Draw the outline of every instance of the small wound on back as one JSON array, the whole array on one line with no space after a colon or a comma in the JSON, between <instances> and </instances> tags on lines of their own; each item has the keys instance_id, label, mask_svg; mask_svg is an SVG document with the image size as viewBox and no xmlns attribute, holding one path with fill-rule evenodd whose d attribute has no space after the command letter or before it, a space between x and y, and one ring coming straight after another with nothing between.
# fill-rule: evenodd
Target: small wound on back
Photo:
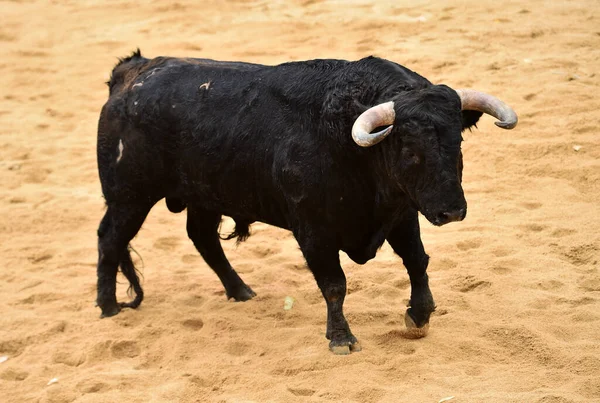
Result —
<instances>
[{"instance_id":1,"label":"small wound on back","mask_svg":"<svg viewBox=\"0 0 600 403\"><path fill-rule=\"evenodd\" d=\"M207 82L199 86L199 90L208 90L210 86L211 82L209 82L211 81Z\"/></svg>"}]
</instances>

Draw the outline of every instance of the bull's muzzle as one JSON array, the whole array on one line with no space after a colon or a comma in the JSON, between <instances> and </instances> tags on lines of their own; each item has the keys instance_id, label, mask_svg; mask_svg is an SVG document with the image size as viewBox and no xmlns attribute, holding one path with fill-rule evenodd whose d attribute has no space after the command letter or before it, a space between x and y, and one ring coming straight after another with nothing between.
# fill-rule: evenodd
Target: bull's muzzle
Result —
<instances>
[{"instance_id":1,"label":"bull's muzzle","mask_svg":"<svg viewBox=\"0 0 600 403\"><path fill-rule=\"evenodd\" d=\"M447 211L439 212L441 213L436 214L432 221L433 225L439 226L444 225L448 223L458 221L462 221L466 216L466 208L461 208L459 209L455 209Z\"/></svg>"}]
</instances>

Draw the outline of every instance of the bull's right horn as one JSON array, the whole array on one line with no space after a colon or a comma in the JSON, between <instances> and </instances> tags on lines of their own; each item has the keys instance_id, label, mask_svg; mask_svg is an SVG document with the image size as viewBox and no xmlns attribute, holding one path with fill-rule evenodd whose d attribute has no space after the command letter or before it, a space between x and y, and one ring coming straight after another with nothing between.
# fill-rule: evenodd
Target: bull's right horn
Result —
<instances>
[{"instance_id":1,"label":"bull's right horn","mask_svg":"<svg viewBox=\"0 0 600 403\"><path fill-rule=\"evenodd\" d=\"M370 147L380 142L391 132L395 118L394 102L390 101L370 108L361 114L354 123L352 130L352 136L354 141L361 147ZM388 125L390 125L386 128L376 133L371 133L375 128Z\"/></svg>"},{"instance_id":2,"label":"bull's right horn","mask_svg":"<svg viewBox=\"0 0 600 403\"><path fill-rule=\"evenodd\" d=\"M500 120L494 124L504 129L512 129L517 125L518 119L517 115L513 109L497 98L491 95L478 91L470 89L458 89L456 91L461 100L462 110L473 110L486 113Z\"/></svg>"}]
</instances>

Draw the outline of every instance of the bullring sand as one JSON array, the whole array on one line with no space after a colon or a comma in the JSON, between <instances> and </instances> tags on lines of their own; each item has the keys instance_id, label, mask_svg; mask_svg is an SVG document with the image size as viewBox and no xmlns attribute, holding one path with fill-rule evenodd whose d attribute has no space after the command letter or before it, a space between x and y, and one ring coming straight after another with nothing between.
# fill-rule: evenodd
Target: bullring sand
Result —
<instances>
[{"instance_id":1,"label":"bullring sand","mask_svg":"<svg viewBox=\"0 0 600 403\"><path fill-rule=\"evenodd\" d=\"M449 397L451 402L600 402L600 143L600 7L597 1L463 1L459 2L401 1L156 1L0 1L0 358L0 401L5 402L436 402ZM126 310L112 318L100 320L95 301L96 229L104 210L96 169L95 142L97 116L108 95L105 83L117 57L126 55L139 46L145 56L173 55L247 61L270 64L313 58L357 59L371 54L397 61L434 81L458 88L471 87L497 95L517 110L521 121L514 131L501 131L485 116L477 129L466 133L464 186L470 210L466 221L437 228L423 221L423 239L429 254L431 286L438 307L428 337L412 341L401 337L403 314L410 291L405 269L386 243L376 258L362 267L341 256L350 286L344 309L364 351L343 357L330 354L325 337L325 305L290 233L259 223L246 243L223 242L230 260L259 296L247 303L226 302L220 282L195 251L185 232L185 214L170 214L162 201L152 212L133 245L143 260L136 258L143 273L146 299L138 311ZM117 296L125 301L127 283L121 277ZM290 311L282 309L286 295L297 300Z\"/></svg>"}]
</instances>

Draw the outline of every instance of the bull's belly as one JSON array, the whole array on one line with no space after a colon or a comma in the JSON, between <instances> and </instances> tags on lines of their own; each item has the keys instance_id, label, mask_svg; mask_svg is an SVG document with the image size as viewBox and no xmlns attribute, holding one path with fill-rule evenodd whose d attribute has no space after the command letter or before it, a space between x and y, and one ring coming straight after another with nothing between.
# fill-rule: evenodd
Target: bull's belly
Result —
<instances>
[{"instance_id":1,"label":"bull's belly","mask_svg":"<svg viewBox=\"0 0 600 403\"><path fill-rule=\"evenodd\" d=\"M290 216L284 203L269 198L264 195L260 198L256 195L246 191L226 193L216 191L209 188L204 191L200 191L198 186L186 192L178 192L169 197L180 198L186 205L193 204L207 210L236 219L242 219L249 222L261 222L278 227L283 229L292 230Z\"/></svg>"}]
</instances>

